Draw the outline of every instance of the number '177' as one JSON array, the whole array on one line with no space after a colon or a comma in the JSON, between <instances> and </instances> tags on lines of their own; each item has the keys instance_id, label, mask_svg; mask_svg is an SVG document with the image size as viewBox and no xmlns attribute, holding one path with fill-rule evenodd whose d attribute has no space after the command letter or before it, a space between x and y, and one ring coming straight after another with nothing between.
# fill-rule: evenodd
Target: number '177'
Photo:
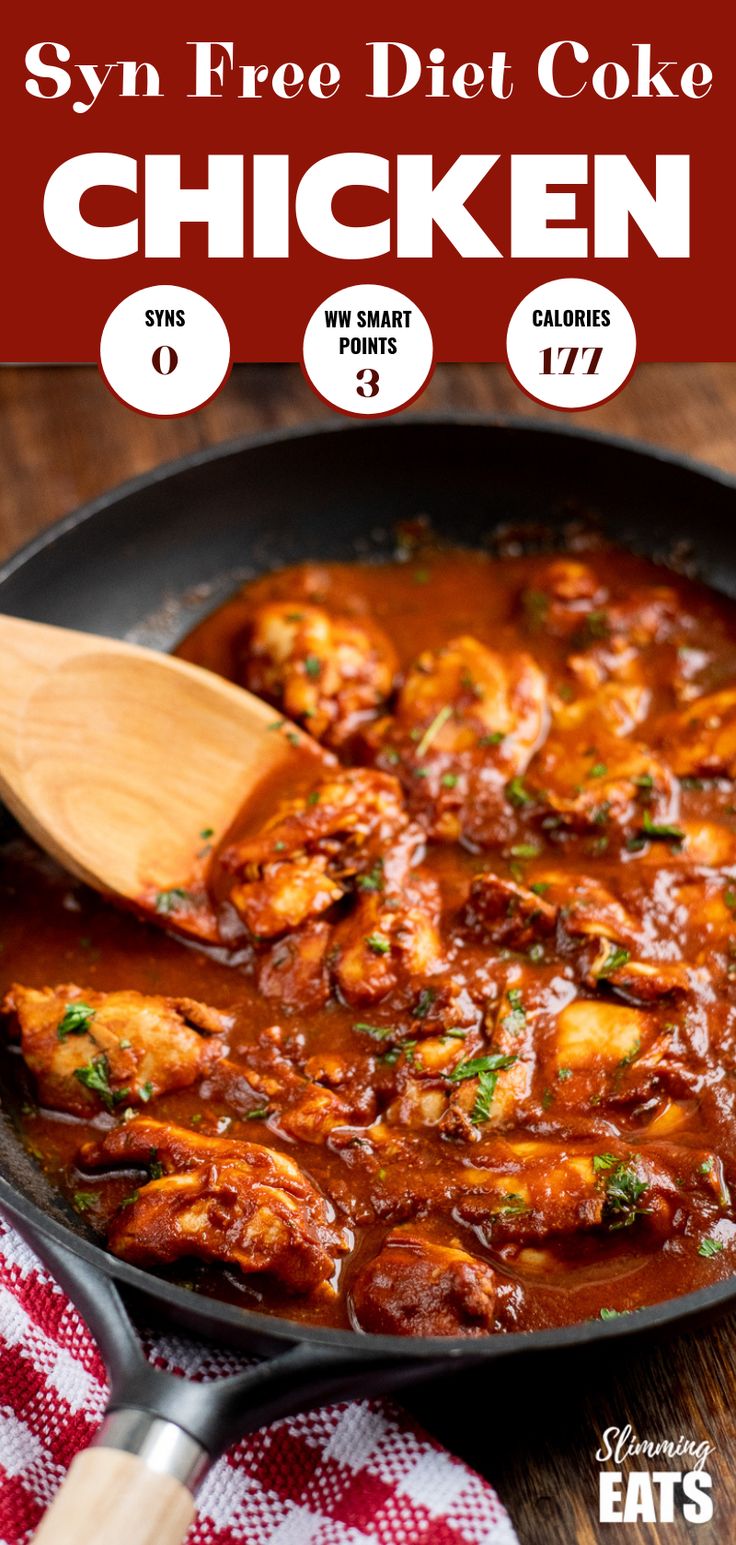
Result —
<instances>
[{"instance_id":1,"label":"number '177'","mask_svg":"<svg viewBox=\"0 0 736 1545\"><path fill-rule=\"evenodd\" d=\"M603 350L601 346L582 346L563 345L555 348L548 346L541 351L542 361L541 374L548 376L553 375L570 375L574 373L592 376L597 374Z\"/></svg>"}]
</instances>

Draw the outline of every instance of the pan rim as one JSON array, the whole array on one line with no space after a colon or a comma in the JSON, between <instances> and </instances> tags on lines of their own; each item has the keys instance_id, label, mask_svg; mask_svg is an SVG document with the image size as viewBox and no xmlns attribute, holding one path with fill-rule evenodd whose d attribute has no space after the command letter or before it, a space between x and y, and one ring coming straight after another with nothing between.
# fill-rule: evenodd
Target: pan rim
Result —
<instances>
[{"instance_id":1,"label":"pan rim","mask_svg":"<svg viewBox=\"0 0 736 1545\"><path fill-rule=\"evenodd\" d=\"M63 515L19 547L0 563L0 586L42 552L85 523L155 485L213 462L282 443L334 435L402 432L407 428L472 428L519 432L531 435L582 441L594 446L627 453L691 473L724 488L736 491L736 475L671 448L630 437L557 422L548 423L520 416L457 410L438 413L408 413L400 418L366 422L319 420L303 425L258 431L217 443L168 460L118 484Z\"/></svg>"},{"instance_id":2,"label":"pan rim","mask_svg":"<svg viewBox=\"0 0 736 1545\"><path fill-rule=\"evenodd\" d=\"M588 1346L681 1324L736 1301L736 1274L725 1281L603 1321L589 1320L545 1330L500 1333L478 1337L399 1337L317 1326L257 1312L182 1288L116 1258L101 1245L78 1235L31 1202L6 1179L0 1175L0 1207L12 1218L16 1215L28 1222L33 1230L71 1251L79 1259L146 1298L181 1310L186 1317L209 1316L215 1326L252 1333L252 1339L290 1346L298 1342L333 1351L364 1351L367 1359L391 1353L408 1365L440 1360L464 1365L494 1357L539 1353L575 1346ZM528 436L580 440L594 446L622 452L688 472L736 493L736 476L678 451L624 436L557 422L547 423L519 416L455 410L438 413L413 413L378 423L324 420L247 434L171 459L118 485L61 517L11 554L0 567L0 585L66 535L136 495L198 467L282 443L355 433L397 433L408 429L466 428L520 432Z\"/></svg>"}]
</instances>

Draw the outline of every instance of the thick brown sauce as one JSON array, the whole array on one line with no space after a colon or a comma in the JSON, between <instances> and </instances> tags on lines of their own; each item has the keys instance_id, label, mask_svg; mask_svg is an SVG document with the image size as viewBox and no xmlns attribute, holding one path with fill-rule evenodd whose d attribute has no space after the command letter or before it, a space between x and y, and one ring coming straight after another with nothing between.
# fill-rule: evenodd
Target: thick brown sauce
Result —
<instances>
[{"instance_id":1,"label":"thick brown sauce","mask_svg":"<svg viewBox=\"0 0 736 1545\"><path fill-rule=\"evenodd\" d=\"M422 1130L420 1172L414 1148L402 1155L402 1127L397 1123L386 1192L406 1188L406 1218L427 1212L432 1239L457 1244L492 1263L499 1279L495 1326L500 1330L557 1325L638 1307L718 1281L732 1273L736 1227L724 1187L718 1196L692 1179L703 1165L722 1164L726 1183L736 1183L736 1029L728 915L736 885L736 795L729 776L678 782L676 830L688 830L688 840L600 840L608 823L585 833L541 825L526 803L505 802L496 843L430 843L422 867L440 883L443 902L442 934L453 974L490 999L514 982L534 1027L536 1066L521 1133L547 1139L563 1150L575 1134L595 1135L596 1151L605 1152L621 1136L641 1155L656 1138L670 1142L666 1164L682 1205L670 1208L672 1226L658 1232L637 1217L629 1228L583 1230L525 1247L503 1242L440 1204L422 1208L423 1194L441 1194L443 1174L462 1148L471 1164L494 1135L483 1129L478 1143L457 1144L429 1125ZM296 1067L324 1052L341 1056L354 1088L376 1089L383 1112L406 1079L406 1057L379 1060L382 1047L354 1029L356 1021L392 1022L392 999L358 1012L333 996L324 1008L289 1012L258 994L253 974L260 950L243 934L233 955L192 946L117 911L68 879L24 839L13 835L5 850L0 893L0 971L3 989L13 980L37 987L68 981L102 991L121 988L194 997L236 1016L229 1056L247 1069L249 1053L267 1028L280 1023ZM178 653L236 679L238 640L255 604L269 599L311 600L337 613L373 617L393 641L402 671L423 651L466 633L504 655L522 649L532 654L563 703L584 696L569 670L570 638L555 637L544 607L533 601L545 584L549 557L490 558L480 553L427 551L401 563L370 566L319 564L276 573L256 581L193 632ZM529 887L552 868L568 878L571 898L581 873L606 885L635 920L642 947L629 956L698 968L684 1000L665 997L640 1008L658 1030L677 1024L676 1070L651 1075L644 1093L616 1100L639 1056L559 1078L554 1049L558 1012L577 993L595 999L575 978L574 953L559 955L552 940L539 949L504 950L457 930L457 916L474 876L487 869ZM288 1150L354 1228L355 1248L342 1264L335 1300L301 1298L236 1272L181 1263L169 1269L172 1278L231 1301L308 1321L351 1324L350 1284L393 1225L376 1208L376 1182L333 1143L301 1144L279 1135L277 1119L252 1119L205 1084L155 1100L147 1113L210 1133L219 1130ZM736 608L710 591L625 553L594 549L581 557L606 592L607 609L655 585L675 592L677 616L633 652L627 680L643 683L650 696L633 736L650 745L663 715L682 710L692 676L698 695L736 680ZM7 1051L15 1085L24 1082L23 1139L68 1198L82 1197L85 1216L100 1232L139 1178L134 1174L95 1176L79 1172L74 1161L81 1141L110 1123L103 1115L94 1124L34 1108L32 1084L16 1051ZM602 760L587 725L568 733L571 754L585 752L592 772ZM243 819L249 830L273 809L276 790L261 792ZM602 982L597 997L631 1006L632 997ZM692 882L689 907L673 892L686 867ZM697 832L705 827L711 846L698 857ZM596 624L580 642L595 653Z\"/></svg>"}]
</instances>

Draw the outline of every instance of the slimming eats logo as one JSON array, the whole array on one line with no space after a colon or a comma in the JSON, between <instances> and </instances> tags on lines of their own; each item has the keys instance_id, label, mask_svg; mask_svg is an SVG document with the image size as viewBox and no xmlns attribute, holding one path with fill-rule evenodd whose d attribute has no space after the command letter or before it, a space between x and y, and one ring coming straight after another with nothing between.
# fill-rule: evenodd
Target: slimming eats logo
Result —
<instances>
[{"instance_id":1,"label":"slimming eats logo","mask_svg":"<svg viewBox=\"0 0 736 1545\"><path fill-rule=\"evenodd\" d=\"M599 1520L608 1523L672 1523L680 1512L688 1523L699 1524L709 1522L713 1517L712 1479L705 1466L714 1446L706 1441L698 1442L681 1436L675 1440L652 1441L639 1439L631 1426L609 1427L603 1432L601 1445L595 1455L599 1464L613 1463L616 1468L602 1470L599 1477ZM685 1460L689 1466L684 1469L632 1469L624 1473L624 1461L637 1458L649 1462L660 1460Z\"/></svg>"}]
</instances>

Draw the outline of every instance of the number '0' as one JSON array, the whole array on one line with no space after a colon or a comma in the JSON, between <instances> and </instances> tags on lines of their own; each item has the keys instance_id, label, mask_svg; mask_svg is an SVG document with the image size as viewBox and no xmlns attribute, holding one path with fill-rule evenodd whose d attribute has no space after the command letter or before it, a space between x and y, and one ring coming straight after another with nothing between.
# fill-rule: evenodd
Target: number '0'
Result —
<instances>
[{"instance_id":1,"label":"number '0'","mask_svg":"<svg viewBox=\"0 0 736 1545\"><path fill-rule=\"evenodd\" d=\"M178 355L175 349L168 345L162 345L155 350L152 357L153 368L162 376L167 376L173 373L178 364Z\"/></svg>"}]
</instances>

